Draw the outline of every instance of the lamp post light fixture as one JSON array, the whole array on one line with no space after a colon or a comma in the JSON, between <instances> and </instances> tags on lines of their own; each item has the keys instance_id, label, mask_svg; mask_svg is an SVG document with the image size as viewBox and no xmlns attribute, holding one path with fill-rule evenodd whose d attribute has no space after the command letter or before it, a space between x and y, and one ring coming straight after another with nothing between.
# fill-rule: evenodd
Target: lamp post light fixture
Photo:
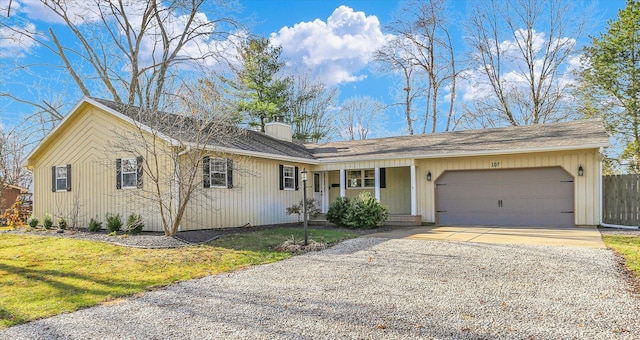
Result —
<instances>
[{"instance_id":1,"label":"lamp post light fixture","mask_svg":"<svg viewBox=\"0 0 640 340\"><path fill-rule=\"evenodd\" d=\"M584 170L582 165L579 165L578 170L578 176L583 176L584 174Z\"/></svg>"},{"instance_id":2,"label":"lamp post light fixture","mask_svg":"<svg viewBox=\"0 0 640 340\"><path fill-rule=\"evenodd\" d=\"M308 207L307 206L306 189L307 185L307 171L305 167L301 172L302 179L303 185L303 214L304 236L304 246L308 246L308 234L307 229L308 225L307 214Z\"/></svg>"}]
</instances>

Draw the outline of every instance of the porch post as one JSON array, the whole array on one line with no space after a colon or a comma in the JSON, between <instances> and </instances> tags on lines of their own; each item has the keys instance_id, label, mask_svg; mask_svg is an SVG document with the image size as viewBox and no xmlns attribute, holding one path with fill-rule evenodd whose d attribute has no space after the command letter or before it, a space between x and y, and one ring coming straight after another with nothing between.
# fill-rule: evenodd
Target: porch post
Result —
<instances>
[{"instance_id":1,"label":"porch post","mask_svg":"<svg viewBox=\"0 0 640 340\"><path fill-rule=\"evenodd\" d=\"M411 165L410 168L410 174L411 196L411 215L416 216L417 212L416 183L416 169L415 165Z\"/></svg>"},{"instance_id":2,"label":"porch post","mask_svg":"<svg viewBox=\"0 0 640 340\"><path fill-rule=\"evenodd\" d=\"M345 173L345 169L340 169L340 197L344 197L346 196L346 192Z\"/></svg>"},{"instance_id":3,"label":"porch post","mask_svg":"<svg viewBox=\"0 0 640 340\"><path fill-rule=\"evenodd\" d=\"M375 167L374 169L375 185L375 196L376 200L380 202L380 169L379 167Z\"/></svg>"}]
</instances>

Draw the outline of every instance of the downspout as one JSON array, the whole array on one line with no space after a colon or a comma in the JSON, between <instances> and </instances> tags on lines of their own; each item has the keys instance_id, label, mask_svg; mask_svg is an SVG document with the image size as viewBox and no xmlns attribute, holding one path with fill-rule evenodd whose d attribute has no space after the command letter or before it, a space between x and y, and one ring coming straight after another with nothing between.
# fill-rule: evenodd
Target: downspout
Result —
<instances>
[{"instance_id":1,"label":"downspout","mask_svg":"<svg viewBox=\"0 0 640 340\"><path fill-rule=\"evenodd\" d=\"M609 224L603 222L603 196L604 192L603 191L602 168L602 148L600 148L600 158L599 177L600 199L599 203L600 209L599 218L600 216L599 226L609 228L626 229L630 229L635 230L640 229L638 226L625 226L621 225Z\"/></svg>"}]
</instances>

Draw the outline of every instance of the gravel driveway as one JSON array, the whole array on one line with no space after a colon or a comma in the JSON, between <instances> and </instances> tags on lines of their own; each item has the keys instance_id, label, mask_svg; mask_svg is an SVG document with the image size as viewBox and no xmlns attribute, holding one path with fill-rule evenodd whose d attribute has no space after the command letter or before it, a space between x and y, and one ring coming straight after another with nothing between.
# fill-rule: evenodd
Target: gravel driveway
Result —
<instances>
[{"instance_id":1,"label":"gravel driveway","mask_svg":"<svg viewBox=\"0 0 640 340\"><path fill-rule=\"evenodd\" d=\"M629 292L630 286L622 274L614 254L605 249L469 243L373 238L359 238L347 241L323 252L297 256L285 261L181 283L133 298L10 328L0 333L0 338L149 339L221 339L290 339L345 338L372 339L445 338L540 338L640 339L640 299Z\"/></svg>"}]
</instances>

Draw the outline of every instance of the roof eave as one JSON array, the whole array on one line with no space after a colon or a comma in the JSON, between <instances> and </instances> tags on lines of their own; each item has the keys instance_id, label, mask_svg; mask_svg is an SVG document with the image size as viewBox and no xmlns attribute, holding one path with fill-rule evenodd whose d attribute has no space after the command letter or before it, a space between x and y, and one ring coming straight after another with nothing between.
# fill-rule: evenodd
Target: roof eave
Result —
<instances>
[{"instance_id":1,"label":"roof eave","mask_svg":"<svg viewBox=\"0 0 640 340\"><path fill-rule=\"evenodd\" d=\"M307 164L316 165L320 164L320 160L298 157L288 156L245 150L234 148L223 147L211 145L208 145L203 148L209 151L220 152L239 155L262 158L272 159L276 160L289 161Z\"/></svg>"}]
</instances>

